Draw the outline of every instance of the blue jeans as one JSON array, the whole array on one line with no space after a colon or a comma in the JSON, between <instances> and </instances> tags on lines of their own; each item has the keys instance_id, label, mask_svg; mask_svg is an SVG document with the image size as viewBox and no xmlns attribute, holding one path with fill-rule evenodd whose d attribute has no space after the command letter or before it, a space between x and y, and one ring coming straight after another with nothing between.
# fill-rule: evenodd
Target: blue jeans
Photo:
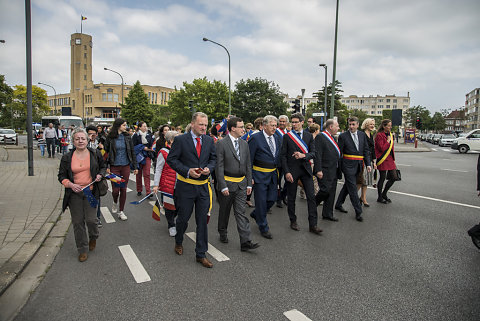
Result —
<instances>
[{"instance_id":1,"label":"blue jeans","mask_svg":"<svg viewBox=\"0 0 480 321\"><path fill-rule=\"evenodd\" d=\"M45 154L45 147L47 146L43 145L39 145L39 146L41 153L42 158Z\"/></svg>"}]
</instances>

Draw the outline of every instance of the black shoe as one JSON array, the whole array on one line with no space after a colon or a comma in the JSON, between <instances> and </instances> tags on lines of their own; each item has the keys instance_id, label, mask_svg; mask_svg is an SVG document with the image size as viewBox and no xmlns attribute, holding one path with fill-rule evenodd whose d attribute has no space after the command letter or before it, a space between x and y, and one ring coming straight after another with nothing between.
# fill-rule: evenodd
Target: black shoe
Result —
<instances>
[{"instance_id":1,"label":"black shoe","mask_svg":"<svg viewBox=\"0 0 480 321\"><path fill-rule=\"evenodd\" d=\"M290 228L293 230L298 231L300 230L298 224L295 222L291 222L290 224Z\"/></svg>"},{"instance_id":2,"label":"black shoe","mask_svg":"<svg viewBox=\"0 0 480 321\"><path fill-rule=\"evenodd\" d=\"M272 214L272 208L270 208L269 210L268 208L267 214Z\"/></svg>"},{"instance_id":3,"label":"black shoe","mask_svg":"<svg viewBox=\"0 0 480 321\"><path fill-rule=\"evenodd\" d=\"M387 203L391 203L392 202L391 199L390 199L385 195L386 196L382 195L382 197Z\"/></svg>"},{"instance_id":4,"label":"black shoe","mask_svg":"<svg viewBox=\"0 0 480 321\"><path fill-rule=\"evenodd\" d=\"M309 232L319 235L322 233L322 229L321 229L316 226L310 226L309 231Z\"/></svg>"},{"instance_id":5,"label":"black shoe","mask_svg":"<svg viewBox=\"0 0 480 321\"><path fill-rule=\"evenodd\" d=\"M247 241L249 242L243 243L241 245L241 251L246 251L255 249L259 247L260 245L257 243L252 243L251 241Z\"/></svg>"},{"instance_id":6,"label":"black shoe","mask_svg":"<svg viewBox=\"0 0 480 321\"><path fill-rule=\"evenodd\" d=\"M356 220L360 222L363 222L363 217L361 216L356 216Z\"/></svg>"},{"instance_id":7,"label":"black shoe","mask_svg":"<svg viewBox=\"0 0 480 321\"><path fill-rule=\"evenodd\" d=\"M285 206L289 205L287 203L287 201L286 197L282 199L282 201L285 205Z\"/></svg>"},{"instance_id":8,"label":"black shoe","mask_svg":"<svg viewBox=\"0 0 480 321\"><path fill-rule=\"evenodd\" d=\"M270 239L274 238L272 236L272 234L268 231L264 232L261 232L261 235L265 238Z\"/></svg>"},{"instance_id":9,"label":"black shoe","mask_svg":"<svg viewBox=\"0 0 480 321\"><path fill-rule=\"evenodd\" d=\"M383 204L387 204L387 201L386 200L382 198L378 198L377 201L378 202Z\"/></svg>"},{"instance_id":10,"label":"black shoe","mask_svg":"<svg viewBox=\"0 0 480 321\"><path fill-rule=\"evenodd\" d=\"M254 219L256 219L254 214L252 213L254 213L253 210L250 214L250 217Z\"/></svg>"},{"instance_id":11,"label":"black shoe","mask_svg":"<svg viewBox=\"0 0 480 321\"><path fill-rule=\"evenodd\" d=\"M333 217L322 217L323 220L330 220L328 221L338 222L339 220L337 218Z\"/></svg>"},{"instance_id":12,"label":"black shoe","mask_svg":"<svg viewBox=\"0 0 480 321\"><path fill-rule=\"evenodd\" d=\"M142 194L142 192L137 192L137 196L141 196Z\"/></svg>"},{"instance_id":13,"label":"black shoe","mask_svg":"<svg viewBox=\"0 0 480 321\"><path fill-rule=\"evenodd\" d=\"M283 208L283 204L281 200L280 200L276 202L276 206L279 208Z\"/></svg>"},{"instance_id":14,"label":"black shoe","mask_svg":"<svg viewBox=\"0 0 480 321\"><path fill-rule=\"evenodd\" d=\"M340 207L335 207L335 209L343 213L347 213L349 212L342 207L344 206L338 206Z\"/></svg>"},{"instance_id":15,"label":"black shoe","mask_svg":"<svg viewBox=\"0 0 480 321\"><path fill-rule=\"evenodd\" d=\"M228 239L227 235L220 235L220 241L223 243L228 243Z\"/></svg>"},{"instance_id":16,"label":"black shoe","mask_svg":"<svg viewBox=\"0 0 480 321\"><path fill-rule=\"evenodd\" d=\"M371 206L367 203L364 203L361 199L360 201L361 205L363 205L365 207L369 207Z\"/></svg>"}]
</instances>

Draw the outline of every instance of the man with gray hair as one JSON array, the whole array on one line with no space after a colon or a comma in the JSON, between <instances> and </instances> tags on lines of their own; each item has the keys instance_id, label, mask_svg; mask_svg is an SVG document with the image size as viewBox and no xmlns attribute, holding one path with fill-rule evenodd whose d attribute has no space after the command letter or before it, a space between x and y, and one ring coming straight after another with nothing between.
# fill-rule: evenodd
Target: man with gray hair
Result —
<instances>
[{"instance_id":1,"label":"man with gray hair","mask_svg":"<svg viewBox=\"0 0 480 321\"><path fill-rule=\"evenodd\" d=\"M267 212L275 202L277 198L277 169L280 165L280 154L281 146L280 139L275 134L277 123L277 117L270 115L266 115L263 120L263 130L251 136L250 140L248 141L252 165L252 175L254 183L253 187L255 198L255 210L250 214L256 221L262 236L268 239L272 239L272 235L270 232L266 216Z\"/></svg>"},{"instance_id":2,"label":"man with gray hair","mask_svg":"<svg viewBox=\"0 0 480 321\"><path fill-rule=\"evenodd\" d=\"M283 209L283 205L282 200L285 204L285 199L287 195L287 191L285 186L282 187L282 178L284 175L282 168L279 168L278 191L277 199L277 203L276 206ZM280 142L283 142L283 136L289 132L287 131L286 127L289 121L288 116L284 115L280 115L278 119L278 127L275 133L280 139Z\"/></svg>"}]
</instances>

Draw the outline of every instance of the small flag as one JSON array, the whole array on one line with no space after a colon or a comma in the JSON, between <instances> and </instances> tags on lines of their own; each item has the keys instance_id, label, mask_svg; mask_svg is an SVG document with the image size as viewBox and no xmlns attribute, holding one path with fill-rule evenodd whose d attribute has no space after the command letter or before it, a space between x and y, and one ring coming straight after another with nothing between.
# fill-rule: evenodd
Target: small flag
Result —
<instances>
[{"instance_id":1,"label":"small flag","mask_svg":"<svg viewBox=\"0 0 480 321\"><path fill-rule=\"evenodd\" d=\"M140 204L150 197L153 193L153 192L149 194L142 199L138 201L135 201L129 203L135 205L136 205Z\"/></svg>"},{"instance_id":2,"label":"small flag","mask_svg":"<svg viewBox=\"0 0 480 321\"><path fill-rule=\"evenodd\" d=\"M157 196L157 199L154 206L153 207L152 214L152 218L157 221L160 221L160 203Z\"/></svg>"},{"instance_id":3,"label":"small flag","mask_svg":"<svg viewBox=\"0 0 480 321\"><path fill-rule=\"evenodd\" d=\"M112 173L104 177L106 178L114 183L116 187L124 188L125 186L125 181L123 178Z\"/></svg>"},{"instance_id":4,"label":"small flag","mask_svg":"<svg viewBox=\"0 0 480 321\"><path fill-rule=\"evenodd\" d=\"M166 209L174 211L176 209L175 206L173 195L172 195L168 193L162 192L162 195L163 207Z\"/></svg>"},{"instance_id":5,"label":"small flag","mask_svg":"<svg viewBox=\"0 0 480 321\"><path fill-rule=\"evenodd\" d=\"M250 131L246 131L248 132L242 136L241 139L248 141L250 137L253 133L253 131L252 130L248 130Z\"/></svg>"},{"instance_id":6,"label":"small flag","mask_svg":"<svg viewBox=\"0 0 480 321\"><path fill-rule=\"evenodd\" d=\"M84 20L87 20L87 17L84 17L82 14L81 18L82 22Z\"/></svg>"},{"instance_id":7,"label":"small flag","mask_svg":"<svg viewBox=\"0 0 480 321\"><path fill-rule=\"evenodd\" d=\"M227 130L227 119L223 119L222 122L216 125L217 131L218 132L226 132Z\"/></svg>"},{"instance_id":8,"label":"small flag","mask_svg":"<svg viewBox=\"0 0 480 321\"><path fill-rule=\"evenodd\" d=\"M83 189L83 192L89 203L92 208L97 208L98 204L98 201L92 193L92 192L89 185Z\"/></svg>"}]
</instances>

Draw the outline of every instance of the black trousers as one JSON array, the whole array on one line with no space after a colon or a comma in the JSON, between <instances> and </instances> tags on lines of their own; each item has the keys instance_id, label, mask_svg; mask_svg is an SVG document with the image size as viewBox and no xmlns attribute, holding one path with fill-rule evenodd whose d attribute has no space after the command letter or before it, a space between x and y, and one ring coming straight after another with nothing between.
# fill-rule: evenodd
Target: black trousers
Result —
<instances>
[{"instance_id":1,"label":"black trousers","mask_svg":"<svg viewBox=\"0 0 480 321\"><path fill-rule=\"evenodd\" d=\"M380 173L380 177L378 181L377 186L378 199L386 198L388 190L392 187L395 181L396 175L396 171L394 170L388 170L390 171L384 170L386 171L379 171ZM388 173L389 173L388 177L392 179L387 179L387 182L384 189L383 187L384 183Z\"/></svg>"},{"instance_id":2,"label":"black trousers","mask_svg":"<svg viewBox=\"0 0 480 321\"><path fill-rule=\"evenodd\" d=\"M351 203L355 210L356 216L357 217L361 216L362 212L362 208L360 202L357 189L357 178L358 172L354 174L348 174L344 172L344 177L345 181L343 186L339 194L336 202L335 207L341 207L346 199L347 195L349 195Z\"/></svg>"},{"instance_id":3,"label":"black trousers","mask_svg":"<svg viewBox=\"0 0 480 321\"><path fill-rule=\"evenodd\" d=\"M54 138L46 138L47 150L49 156L54 156L55 154L56 142L55 144L56 139Z\"/></svg>"},{"instance_id":4,"label":"black trousers","mask_svg":"<svg viewBox=\"0 0 480 321\"><path fill-rule=\"evenodd\" d=\"M313 178L306 170L302 170L300 174L297 174L297 176L293 176L293 183L291 183L286 180L285 181L287 189L287 203L288 215L291 222L297 222L297 217L295 213L295 204L297 191L298 181L299 180L302 182L307 199L308 215L309 226L312 227L316 226L318 221L317 210L315 200Z\"/></svg>"}]
</instances>

